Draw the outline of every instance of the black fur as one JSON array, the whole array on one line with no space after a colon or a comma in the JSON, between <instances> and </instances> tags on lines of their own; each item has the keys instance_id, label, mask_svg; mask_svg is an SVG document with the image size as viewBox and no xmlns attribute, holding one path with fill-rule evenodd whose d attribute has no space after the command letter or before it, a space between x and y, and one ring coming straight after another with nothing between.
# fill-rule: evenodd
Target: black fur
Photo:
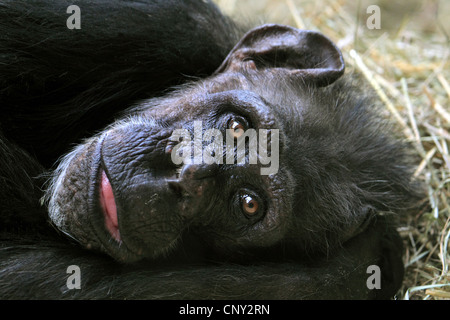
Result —
<instances>
[{"instance_id":1,"label":"black fur","mask_svg":"<svg viewBox=\"0 0 450 320\"><path fill-rule=\"evenodd\" d=\"M1 1L0 7L0 298L18 298L207 299L344 299L391 298L399 288L403 274L401 242L392 221L393 214L411 208L420 195L411 179L411 164L406 145L398 141L389 123L380 120L376 104L360 87L360 80L350 75L336 81L343 70L331 66L318 74L316 58L289 50L260 54L260 45L292 31L272 25L255 31L239 42L245 30L221 14L213 4L203 1L70 1L29 0L23 1ZM119 260L137 260L110 239L105 242L99 234L93 240L88 232L89 217L79 216L72 204L89 203L80 212L88 212L93 203L80 190L86 189L91 163L82 163L93 152L88 145L107 131L113 137L117 126L105 127L119 118L125 125L130 117L155 126L141 131L142 123L130 125L135 136L123 138L123 144L105 143L104 153L117 163L117 177L110 178L118 198L124 202L132 182L125 183L131 174L149 179L145 166L129 166L127 146L135 146L130 153L143 147L141 135L149 131L145 141L164 141L173 128L181 126L191 129L192 120L216 119L215 104L220 97L238 110L244 104L260 103L265 111L252 112L253 119L274 119L282 133L282 156L280 174L266 180L238 167L227 167L216 172L226 177L208 196L209 205L192 201L192 208L208 208L188 222L186 217L168 222L168 203L164 203L163 221L176 231L177 247L146 255L144 260L131 264L123 264L102 253L85 249L99 249ZM248 221L239 224L227 214L228 204L220 197L240 178L250 185L258 185L268 197L266 205L276 203L280 209L268 225L282 216L282 223L274 229L255 228L249 237L242 236ZM84 148L87 156L74 163L64 160L60 162L69 168L71 183L60 191L58 201L67 203L74 218L60 225L49 219L44 194L49 186L45 178L62 176L62 169L54 171L53 163L75 147ZM72 4L79 5L82 13L81 30L68 30L66 8ZM366 268L374 264L380 266L382 273L382 290L368 289ZM81 270L81 289L69 290L66 285L68 265L78 265ZM122 228L141 242L159 243L140 228L145 223L134 216L136 230ZM240 54L229 54L237 42L245 49L251 48L254 55L241 60ZM329 59L339 61L329 43L315 42L304 46L322 52L322 45L331 50ZM149 153L157 159L145 160L152 165L161 161L160 174L164 173L167 165L155 150ZM170 231L162 236L162 243L168 242ZM143 204L136 200L131 207L142 208ZM290 69L302 69L292 77ZM119 181L128 189L118 189ZM212 128L220 123L209 120ZM53 197L51 186L46 198Z\"/></svg>"}]
</instances>

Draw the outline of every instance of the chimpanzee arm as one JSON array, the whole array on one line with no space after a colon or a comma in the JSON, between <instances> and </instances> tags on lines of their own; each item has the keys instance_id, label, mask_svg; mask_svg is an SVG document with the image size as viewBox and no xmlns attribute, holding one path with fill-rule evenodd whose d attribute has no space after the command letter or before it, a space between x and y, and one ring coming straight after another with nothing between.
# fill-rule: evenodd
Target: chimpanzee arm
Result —
<instances>
[{"instance_id":1,"label":"chimpanzee arm","mask_svg":"<svg viewBox=\"0 0 450 320\"><path fill-rule=\"evenodd\" d=\"M25 151L4 137L0 129L0 231L13 229L19 232L21 229L30 227L37 228L47 228L48 213L46 207L40 205L40 200L43 194L43 190L39 186L43 184L45 180L43 167Z\"/></svg>"},{"instance_id":2,"label":"chimpanzee arm","mask_svg":"<svg viewBox=\"0 0 450 320\"><path fill-rule=\"evenodd\" d=\"M349 242L334 256L317 260L313 266L294 261L248 265L226 264L218 264L179 266L162 265L156 268L153 262L151 268L144 263L133 266L126 266L115 263L102 256L65 245L60 241L50 240L34 242L30 239L9 240L14 246L3 243L0 249L0 270L7 270L0 278L0 298L5 299L17 298L70 299L140 299L144 298L159 299L350 299L391 298L401 282L402 264L399 258L401 249L401 240L382 218L378 219L367 231ZM80 289L68 289L67 282L72 273L66 270L71 264L79 267ZM382 272L377 274L367 269L371 265L377 265ZM371 287L379 281L380 289Z\"/></svg>"}]
</instances>

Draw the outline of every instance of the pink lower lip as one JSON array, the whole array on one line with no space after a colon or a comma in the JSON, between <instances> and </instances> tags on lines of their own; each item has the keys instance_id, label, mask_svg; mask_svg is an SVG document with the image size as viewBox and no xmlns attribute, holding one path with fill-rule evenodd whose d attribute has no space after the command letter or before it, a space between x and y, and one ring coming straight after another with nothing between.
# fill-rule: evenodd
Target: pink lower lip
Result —
<instances>
[{"instance_id":1,"label":"pink lower lip","mask_svg":"<svg viewBox=\"0 0 450 320\"><path fill-rule=\"evenodd\" d=\"M100 202L102 207L105 220L105 225L107 229L111 235L115 240L119 241L121 240L119 230L118 221L117 208L112 188L109 180L105 172L103 170L102 173L100 188Z\"/></svg>"}]
</instances>

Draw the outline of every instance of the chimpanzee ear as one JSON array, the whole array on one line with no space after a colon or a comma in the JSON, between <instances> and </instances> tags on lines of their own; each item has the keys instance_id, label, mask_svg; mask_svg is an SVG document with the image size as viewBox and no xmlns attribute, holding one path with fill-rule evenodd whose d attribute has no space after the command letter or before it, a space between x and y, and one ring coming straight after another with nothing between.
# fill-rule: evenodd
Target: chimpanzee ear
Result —
<instances>
[{"instance_id":1,"label":"chimpanzee ear","mask_svg":"<svg viewBox=\"0 0 450 320\"><path fill-rule=\"evenodd\" d=\"M304 81L313 83L319 86L325 86L330 84L337 80L344 72L345 65L340 50L326 37L318 32L301 30L292 27L274 24L267 24L250 30L232 50L222 64L215 73L231 71L236 71L247 68L260 70L269 69L280 70L280 69L288 71L288 74L300 78Z\"/></svg>"}]
</instances>

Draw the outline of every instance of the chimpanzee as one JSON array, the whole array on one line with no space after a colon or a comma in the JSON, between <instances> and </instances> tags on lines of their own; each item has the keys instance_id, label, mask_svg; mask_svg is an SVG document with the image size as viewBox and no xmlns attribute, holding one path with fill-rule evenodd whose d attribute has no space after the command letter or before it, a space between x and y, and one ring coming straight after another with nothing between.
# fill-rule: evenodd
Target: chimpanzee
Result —
<instances>
[{"instance_id":1,"label":"chimpanzee","mask_svg":"<svg viewBox=\"0 0 450 320\"><path fill-rule=\"evenodd\" d=\"M226 17L210 1L192 0L89 1L9 0L0 2L0 298L163 299L361 299L393 297L401 284L403 273L401 240L396 231L393 216L412 207L421 196L411 177L411 161L406 144L396 139L396 129L380 117L378 107L357 76L344 72L344 60L335 45L320 33L270 23L249 30ZM72 3L79 7L79 28L67 28ZM72 265L78 268L81 282L77 288L67 285ZM251 132L257 140L256 161L251 162ZM238 146L244 144L244 150L238 160Z\"/></svg>"}]
</instances>

